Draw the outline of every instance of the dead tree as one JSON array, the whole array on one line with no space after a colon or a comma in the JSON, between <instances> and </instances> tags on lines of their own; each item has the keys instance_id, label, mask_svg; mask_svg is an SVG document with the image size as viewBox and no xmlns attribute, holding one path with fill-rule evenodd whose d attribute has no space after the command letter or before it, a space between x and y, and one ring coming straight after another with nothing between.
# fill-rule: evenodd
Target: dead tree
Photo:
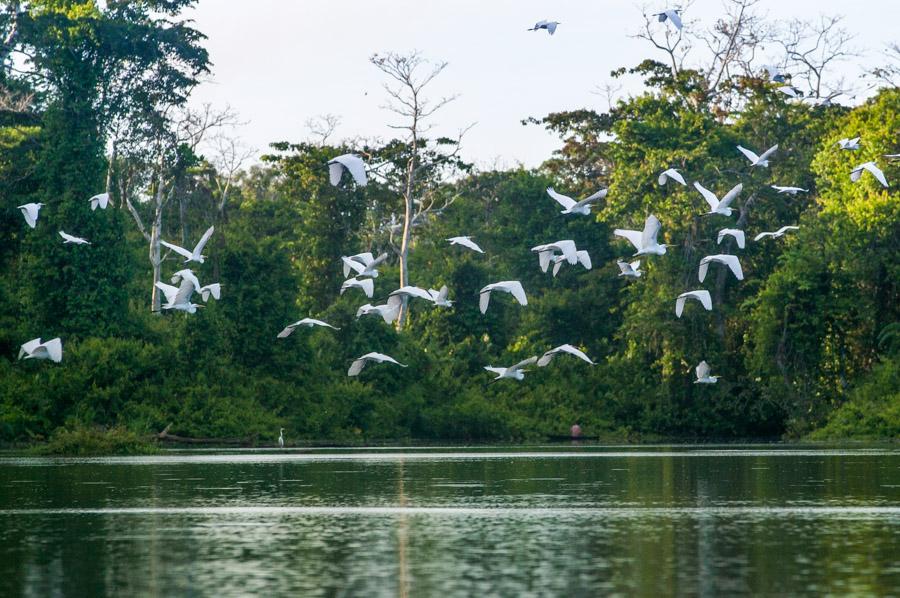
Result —
<instances>
[{"instance_id":1,"label":"dead tree","mask_svg":"<svg viewBox=\"0 0 900 598\"><path fill-rule=\"evenodd\" d=\"M792 72L792 85L805 84L808 90L807 96L814 98L829 97L845 91L842 80L835 80L836 86L828 87L827 78L831 73L831 67L836 63L858 55L850 45L854 37L841 26L842 17L829 17L823 16L817 21L804 21L796 20L788 23L784 31L780 33L776 41L783 47L787 57L787 68Z\"/></svg>"}]
</instances>

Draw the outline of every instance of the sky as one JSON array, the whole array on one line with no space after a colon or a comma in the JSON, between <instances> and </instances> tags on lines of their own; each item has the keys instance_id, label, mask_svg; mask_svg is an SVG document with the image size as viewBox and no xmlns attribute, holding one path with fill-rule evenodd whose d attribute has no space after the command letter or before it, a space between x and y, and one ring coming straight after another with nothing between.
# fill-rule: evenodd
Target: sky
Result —
<instances>
[{"instance_id":1,"label":"sky","mask_svg":"<svg viewBox=\"0 0 900 598\"><path fill-rule=\"evenodd\" d=\"M395 117L383 108L388 99L382 87L386 79L367 59L376 52L417 50L425 58L449 63L444 72L427 89L427 97L459 96L434 116L434 133L449 136L474 123L463 142L462 156L482 167L537 166L561 145L558 139L537 126L521 126L521 119L575 108L607 109L607 98L600 88L615 81L609 75L614 68L633 66L648 57L665 58L645 41L633 37L642 27L641 4L628 0L365 0L203 0L187 15L208 38L205 43L213 63L211 77L195 90L191 103L233 108L244 123L236 133L244 143L262 153L275 141L301 141L309 138L308 119L329 113L342 119L333 140L358 136L389 138ZM899 42L900 0L883 0L760 0L756 10L774 20L844 15L844 27L856 36L853 45L865 53L840 67L855 78L866 60L878 65L878 54L891 42ZM683 15L692 27L709 28L723 12L722 0L696 0ZM555 35L525 31L540 19L561 21ZM618 95L639 92L639 81L630 80ZM646 5L655 12L666 7L666 2L650 0ZM773 46L765 52L777 61L778 54Z\"/></svg>"}]
</instances>

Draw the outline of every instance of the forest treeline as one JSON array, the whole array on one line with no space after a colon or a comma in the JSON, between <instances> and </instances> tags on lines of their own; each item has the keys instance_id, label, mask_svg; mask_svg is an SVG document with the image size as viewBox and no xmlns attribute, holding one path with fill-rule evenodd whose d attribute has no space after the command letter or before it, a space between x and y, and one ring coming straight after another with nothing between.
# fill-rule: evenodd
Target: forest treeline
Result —
<instances>
[{"instance_id":1,"label":"forest treeline","mask_svg":"<svg viewBox=\"0 0 900 598\"><path fill-rule=\"evenodd\" d=\"M0 101L0 442L39 440L64 427L122 427L141 435L169 429L182 436L276 438L281 426L289 440L458 439L524 439L566 434L575 422L590 436L711 438L798 437L896 438L900 432L900 165L884 155L900 153L900 93L884 70L869 98L851 108L827 101L797 102L751 67L714 70L651 60L613 75L644 78L645 90L600 110L565 111L527 120L559 135L563 147L537 169L480 170L460 159L458 137L331 142L326 132L314 141L276 141L257 164L245 168L235 141L217 134L236 117L226 110L188 108L189 93L212 68L200 33L179 18L191 0L107 2L40 0L9 4L0 21L4 38ZM450 287L450 309L413 302L403 330L355 313L367 299L357 290L338 293L344 278L339 256L366 251L391 255L375 282L375 304L399 286L399 239L409 189L415 195L408 262L410 283L427 288ZM192 315L158 310L152 286L183 267L180 256L152 253L158 237L190 247L211 224L216 230L195 270L203 282L221 282L223 296ZM639 229L650 212L660 218L667 255L644 257L639 280L621 278L616 263L634 250L613 228ZM490 382L485 365L509 365L565 342L583 349L598 365L562 357L516 381ZM672 166L721 195L738 182L744 185L733 217L705 216L705 200L690 186L657 184L657 174ZM557 277L541 272L531 246L567 238L590 252L593 270L565 265ZM327 161L347 151L362 154L372 169L368 186L330 185ZM587 217L564 215L545 191L548 186L577 198L608 186L607 197ZM478 309L478 289L501 280L521 280L528 295L527 307L496 297L484 316ZM37 336L63 339L63 362L16 360L20 344ZM739 254L745 277L742 282L715 267L702 285L696 276L700 258L716 253ZM371 350L389 354L409 367L369 367L357 379L346 376L351 360ZM710 290L715 308L674 314L675 296L698 287ZM751 168L735 146L763 149L779 144L768 168ZM891 184L886 190L869 174L851 183L849 171L869 159L879 163ZM282 327L309 315L341 329L300 329L286 339L275 339ZM749 234L745 250L717 240L717 231L736 223ZM705 359L722 378L714 385L694 385L693 367ZM795 224L801 229L780 239L752 242L753 234ZM17 205L43 202L36 228L28 228ZM473 235L484 255L448 245L446 237ZM91 212L87 198L108 189L113 205ZM423 166L412 189L403 188L410 158ZM91 246L62 245L58 230L88 238ZM838 149L839 138L863 137L857 152ZM803 187L806 193L778 194L772 184Z\"/></svg>"}]
</instances>

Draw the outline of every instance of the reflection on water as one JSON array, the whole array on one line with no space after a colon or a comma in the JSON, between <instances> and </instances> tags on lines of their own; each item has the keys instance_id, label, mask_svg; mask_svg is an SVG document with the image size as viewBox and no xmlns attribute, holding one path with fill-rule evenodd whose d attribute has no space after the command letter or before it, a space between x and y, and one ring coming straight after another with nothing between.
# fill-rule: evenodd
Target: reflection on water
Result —
<instances>
[{"instance_id":1,"label":"reflection on water","mask_svg":"<svg viewBox=\"0 0 900 598\"><path fill-rule=\"evenodd\" d=\"M0 459L0 595L209 595L264 594L393 596L448 595L647 595L832 594L891 595L900 585L900 450L755 448L737 450L690 447L463 450L459 449L194 453L117 459Z\"/></svg>"}]
</instances>

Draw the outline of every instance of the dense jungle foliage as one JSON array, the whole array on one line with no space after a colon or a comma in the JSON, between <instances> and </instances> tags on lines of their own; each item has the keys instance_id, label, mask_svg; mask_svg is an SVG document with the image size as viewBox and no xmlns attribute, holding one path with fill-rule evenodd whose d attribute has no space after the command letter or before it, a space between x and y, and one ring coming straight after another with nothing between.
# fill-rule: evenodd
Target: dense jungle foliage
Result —
<instances>
[{"instance_id":1,"label":"dense jungle foliage","mask_svg":"<svg viewBox=\"0 0 900 598\"><path fill-rule=\"evenodd\" d=\"M354 316L365 298L357 289L338 294L343 278L340 256L366 251L392 253L375 282L375 305L399 285L390 217L403 211L391 173L400 174L410 146L402 139L377 144L277 142L253 168L228 173L205 153L184 111L191 89L211 68L200 33L178 19L189 0L96 3L41 0L2 14L0 25L13 42L4 50L0 92L0 441L49 439L56 431L98 426L144 436L164 429L184 436L276 438L282 426L288 440L459 439L519 439L563 435L577 422L588 436L714 438L794 437L896 438L900 433L900 164L883 156L900 152L900 90L886 85L856 107L794 102L764 78L732 76L713 90L698 72L648 60L631 71L645 80L646 89L603 112L585 108L530 120L558 134L564 145L539 168L481 172L455 158L425 172L420 191L444 206L417 221L409 263L412 283L427 288L450 287L451 309L412 301L408 327L399 332L378 318ZM152 265L147 258L152 226L164 238L189 247L213 223L217 229L196 271L202 282L221 282L223 297L195 313L151 313ZM634 252L612 229L639 229L650 212L660 218L668 254L642 258L644 275L636 280L619 277L616 262ZM509 365L563 343L581 347L598 365L563 357L517 381L490 382L483 365ZM702 216L707 204L692 186L658 185L656 176L670 166L719 194L743 182L734 217ZM591 254L593 270L564 265L557 277L541 272L532 245L570 238ZM345 152L364 152L368 163L386 165L365 187L329 184L326 161ZM580 198L608 186L609 194L589 217L561 215L546 187ZM498 295L484 316L478 310L478 289L501 280L521 280L530 300L526 308ZM35 337L63 339L64 361L16 360L20 344ZM700 258L717 252L740 255L745 281L716 266L702 285L696 277ZM369 351L385 352L410 367L370 366L357 379L346 376L351 360ZM689 304L680 320L673 312L676 295L700 287L713 293L712 313ZM761 150L778 143L770 168L750 168L736 144ZM851 183L850 169L867 160L877 161L892 185L885 190L869 173ZM287 339L274 338L285 325L308 315L341 329L299 329ZM746 249L715 241L718 229L736 225L749 233ZM704 358L722 378L716 385L694 385L693 367ZM482 255L446 243L446 237L471 234L486 252ZM780 239L752 242L754 234L792 224L801 229ZM17 205L43 202L36 229L27 227ZM109 188L113 206L91 212L88 198ZM58 229L90 239L91 246L62 245ZM160 265L163 282L183 265L172 253ZM863 136L859 151L841 151L839 138ZM436 138L426 146L436 156L455 141ZM809 193L778 194L771 184L804 187ZM28 55L29 73L20 71L12 46Z\"/></svg>"}]
</instances>

